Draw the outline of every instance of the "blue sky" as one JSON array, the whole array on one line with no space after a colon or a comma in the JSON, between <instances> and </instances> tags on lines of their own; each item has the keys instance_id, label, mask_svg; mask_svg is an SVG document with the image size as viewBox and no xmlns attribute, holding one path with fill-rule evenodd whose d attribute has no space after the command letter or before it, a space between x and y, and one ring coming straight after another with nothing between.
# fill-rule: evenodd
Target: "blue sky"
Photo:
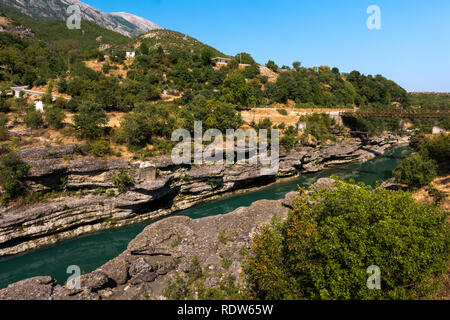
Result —
<instances>
[{"instance_id":1,"label":"blue sky","mask_svg":"<svg viewBox=\"0 0 450 320\"><path fill-rule=\"evenodd\" d=\"M192 36L230 55L243 51L251 53L257 62L263 64L272 58L279 65L288 65L297 60L307 67L326 65L338 67L343 73L357 70L366 74L381 74L397 82L408 91L431 91L450 92L450 0L430 0L426 1L410 0L344 0L340 1L326 0L230 0L226 1L206 0L135 0L131 1L115 0L85 0L86 3L106 12L126 11L148 19L167 29L175 30ZM370 5L378 5L381 10L381 30L369 30L365 24L370 15L365 12Z\"/></svg>"}]
</instances>

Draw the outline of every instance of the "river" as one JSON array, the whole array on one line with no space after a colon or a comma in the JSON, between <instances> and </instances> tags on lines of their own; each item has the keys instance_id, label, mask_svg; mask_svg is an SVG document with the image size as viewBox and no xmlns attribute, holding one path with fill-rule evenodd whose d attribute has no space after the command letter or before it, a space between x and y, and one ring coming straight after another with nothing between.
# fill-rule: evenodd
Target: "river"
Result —
<instances>
[{"instance_id":1,"label":"river","mask_svg":"<svg viewBox=\"0 0 450 320\"><path fill-rule=\"evenodd\" d=\"M59 284L64 284L69 276L66 272L68 266L73 265L79 266L83 273L89 273L118 255L126 249L128 243L138 235L147 226L153 222L149 221L145 223L103 231L82 236L53 245L22 254L0 258L0 288L5 288L8 284L32 277L49 275L57 279ZM382 181L390 178L400 159L410 153L410 149L406 147L397 147L388 151L384 156L376 158L364 163L346 165L313 174L305 174L297 178L283 181L259 190L231 196L214 201L202 203L191 208L177 213L174 215L183 215L196 219L209 216L228 213L242 206L248 206L255 201L263 199L274 200L282 199L289 192L297 190L297 186L307 187L313 184L317 179L333 175L347 179L351 179L374 186L378 181Z\"/></svg>"}]
</instances>

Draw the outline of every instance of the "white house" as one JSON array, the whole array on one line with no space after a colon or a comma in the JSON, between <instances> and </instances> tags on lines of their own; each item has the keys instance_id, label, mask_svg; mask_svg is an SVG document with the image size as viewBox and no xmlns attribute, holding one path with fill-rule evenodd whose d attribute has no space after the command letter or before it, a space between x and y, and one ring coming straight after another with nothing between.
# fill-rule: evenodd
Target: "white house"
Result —
<instances>
[{"instance_id":1,"label":"white house","mask_svg":"<svg viewBox=\"0 0 450 320\"><path fill-rule=\"evenodd\" d=\"M44 110L43 102L40 100L36 100L35 103L35 110L41 112L45 111Z\"/></svg>"},{"instance_id":2,"label":"white house","mask_svg":"<svg viewBox=\"0 0 450 320\"><path fill-rule=\"evenodd\" d=\"M228 58L217 57L212 59L212 60L216 61L216 64L221 65L226 65L232 60Z\"/></svg>"},{"instance_id":3,"label":"white house","mask_svg":"<svg viewBox=\"0 0 450 320\"><path fill-rule=\"evenodd\" d=\"M444 132L444 130L440 128L435 126L434 128L433 126L432 133L432 134L437 135L435 134L439 134L443 132Z\"/></svg>"},{"instance_id":4,"label":"white house","mask_svg":"<svg viewBox=\"0 0 450 320\"><path fill-rule=\"evenodd\" d=\"M300 131L304 131L307 127L307 122L299 122L298 125L298 130Z\"/></svg>"},{"instance_id":5,"label":"white house","mask_svg":"<svg viewBox=\"0 0 450 320\"><path fill-rule=\"evenodd\" d=\"M136 52L132 51L126 51L126 57L129 58L135 58Z\"/></svg>"}]
</instances>

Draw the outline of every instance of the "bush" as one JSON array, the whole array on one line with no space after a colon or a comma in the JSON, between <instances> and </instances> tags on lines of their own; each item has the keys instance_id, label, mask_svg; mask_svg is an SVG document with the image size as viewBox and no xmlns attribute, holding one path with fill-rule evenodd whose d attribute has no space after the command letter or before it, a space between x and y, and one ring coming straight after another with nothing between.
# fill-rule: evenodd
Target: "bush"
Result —
<instances>
[{"instance_id":1,"label":"bush","mask_svg":"<svg viewBox=\"0 0 450 320\"><path fill-rule=\"evenodd\" d=\"M407 184L409 186L413 188L420 188L427 185L434 180L437 175L436 170L436 165L435 161L423 157L420 153L416 153L402 161L397 168L393 173L394 176L399 183Z\"/></svg>"},{"instance_id":2,"label":"bush","mask_svg":"<svg viewBox=\"0 0 450 320\"><path fill-rule=\"evenodd\" d=\"M287 151L291 151L295 145L298 139L297 131L294 126L289 126L284 132L285 135L280 139L280 145L284 146Z\"/></svg>"},{"instance_id":3,"label":"bush","mask_svg":"<svg viewBox=\"0 0 450 320\"><path fill-rule=\"evenodd\" d=\"M279 71L278 70L278 67L273 60L270 60L266 63L266 67L270 69L275 72Z\"/></svg>"},{"instance_id":4,"label":"bush","mask_svg":"<svg viewBox=\"0 0 450 320\"><path fill-rule=\"evenodd\" d=\"M174 128L175 118L170 113L168 108L164 105L142 104L137 106L135 110L124 117L121 123L121 128L117 137L119 140L126 141L129 145L137 147L143 147L148 143L152 143L155 137L160 137L169 138Z\"/></svg>"},{"instance_id":5,"label":"bush","mask_svg":"<svg viewBox=\"0 0 450 320\"><path fill-rule=\"evenodd\" d=\"M328 140L335 140L335 137L331 133L332 128L336 125L335 120L326 114L316 114L309 116L301 116L300 121L308 123L305 132L305 138L309 134L316 138L319 142L324 142Z\"/></svg>"},{"instance_id":6,"label":"bush","mask_svg":"<svg viewBox=\"0 0 450 320\"><path fill-rule=\"evenodd\" d=\"M45 118L50 127L54 128L55 129L61 129L63 126L63 121L65 118L65 114L63 110L57 107L48 107L46 108L45 109Z\"/></svg>"},{"instance_id":7,"label":"bush","mask_svg":"<svg viewBox=\"0 0 450 320\"><path fill-rule=\"evenodd\" d=\"M10 110L10 103L9 105L8 101L5 96L2 95L4 94L0 94L0 113L8 113Z\"/></svg>"},{"instance_id":8,"label":"bush","mask_svg":"<svg viewBox=\"0 0 450 320\"><path fill-rule=\"evenodd\" d=\"M229 103L236 105L240 109L248 109L254 107L259 103L258 99L256 95L256 91L251 84L246 82L244 75L238 72L234 72L227 77L223 82L222 91L222 100Z\"/></svg>"},{"instance_id":9,"label":"bush","mask_svg":"<svg viewBox=\"0 0 450 320\"><path fill-rule=\"evenodd\" d=\"M110 148L110 144L108 140L104 138L93 142L88 143L89 152L94 155L98 157L104 157L109 154Z\"/></svg>"},{"instance_id":10,"label":"bush","mask_svg":"<svg viewBox=\"0 0 450 320\"><path fill-rule=\"evenodd\" d=\"M63 109L63 110L67 108L68 103L64 98L60 97L59 97L54 101L53 106L56 108Z\"/></svg>"},{"instance_id":11,"label":"bush","mask_svg":"<svg viewBox=\"0 0 450 320\"><path fill-rule=\"evenodd\" d=\"M79 114L74 116L74 122L76 130L78 131L81 137L89 139L95 139L102 136L104 133L104 127L107 123L107 116L105 112L99 104L86 102L80 105L79 110Z\"/></svg>"},{"instance_id":12,"label":"bush","mask_svg":"<svg viewBox=\"0 0 450 320\"><path fill-rule=\"evenodd\" d=\"M273 124L270 118L265 118L263 119L258 121L258 123L255 123L253 120L250 125L256 130L266 129L267 130L271 130L271 129L273 126Z\"/></svg>"},{"instance_id":13,"label":"bush","mask_svg":"<svg viewBox=\"0 0 450 320\"><path fill-rule=\"evenodd\" d=\"M130 175L129 171L126 169L119 169L119 170L116 175L112 176L112 180L114 184L119 190L120 193L124 193L127 189L130 186L134 183L133 179Z\"/></svg>"},{"instance_id":14,"label":"bush","mask_svg":"<svg viewBox=\"0 0 450 320\"><path fill-rule=\"evenodd\" d=\"M111 69L111 65L109 63L105 63L102 67L102 71L104 74L108 74L109 73Z\"/></svg>"},{"instance_id":15,"label":"bush","mask_svg":"<svg viewBox=\"0 0 450 320\"><path fill-rule=\"evenodd\" d=\"M0 141L5 141L9 139L9 133L7 127L6 129L6 124L7 124L9 120L8 117L0 115Z\"/></svg>"},{"instance_id":16,"label":"bush","mask_svg":"<svg viewBox=\"0 0 450 320\"><path fill-rule=\"evenodd\" d=\"M422 205L415 203L410 193L399 191L389 191L382 188L374 189L368 186L349 184L338 180L334 187L317 191L308 197L304 191L300 192L286 221L274 220L272 224L263 228L261 234L254 237L252 248L253 254L246 263L245 267L252 296L258 299L416 299L430 297L438 287L438 280L447 270L448 255L450 251L450 229L444 212L432 205ZM367 283L369 276L366 269L374 264L381 269L381 290L368 290Z\"/></svg>"},{"instance_id":17,"label":"bush","mask_svg":"<svg viewBox=\"0 0 450 320\"><path fill-rule=\"evenodd\" d=\"M31 169L31 166L22 162L15 153L10 152L0 158L0 184L4 192L5 192L1 199L1 203L5 204L21 195L25 191L25 186L22 180L28 173Z\"/></svg>"},{"instance_id":18,"label":"bush","mask_svg":"<svg viewBox=\"0 0 450 320\"><path fill-rule=\"evenodd\" d=\"M282 145L286 150L287 151L291 151L294 147L297 140L297 137L295 136L286 135L280 139L280 145Z\"/></svg>"},{"instance_id":19,"label":"bush","mask_svg":"<svg viewBox=\"0 0 450 320\"><path fill-rule=\"evenodd\" d=\"M425 157L432 159L438 163L443 163L450 160L450 135L444 133L437 136L433 136L432 138L422 140L420 144L419 142L420 147L420 151L423 155Z\"/></svg>"},{"instance_id":20,"label":"bush","mask_svg":"<svg viewBox=\"0 0 450 320\"><path fill-rule=\"evenodd\" d=\"M447 198L447 194L443 191L439 190L436 188L432 186L429 186L427 189L428 194L432 197L433 197L435 203L439 205L443 202L442 201L446 199Z\"/></svg>"},{"instance_id":21,"label":"bush","mask_svg":"<svg viewBox=\"0 0 450 320\"><path fill-rule=\"evenodd\" d=\"M26 124L29 128L36 129L42 127L43 123L43 118L42 113L31 108L27 111L27 114L24 120Z\"/></svg>"}]
</instances>

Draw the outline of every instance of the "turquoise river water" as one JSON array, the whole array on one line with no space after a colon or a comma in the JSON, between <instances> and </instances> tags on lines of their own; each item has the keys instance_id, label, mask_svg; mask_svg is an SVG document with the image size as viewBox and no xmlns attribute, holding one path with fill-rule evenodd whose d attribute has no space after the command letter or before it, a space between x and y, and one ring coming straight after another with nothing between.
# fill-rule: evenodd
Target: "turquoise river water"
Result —
<instances>
[{"instance_id":1,"label":"turquoise river water","mask_svg":"<svg viewBox=\"0 0 450 320\"><path fill-rule=\"evenodd\" d=\"M118 255L126 249L128 243L140 233L147 226L153 222L148 222L104 231L79 237L23 254L0 258L0 288L4 288L9 284L31 277L49 275L57 279L59 283L64 283L69 275L65 273L69 265L79 265L83 273L92 271ZM314 183L317 179L333 175L347 179L353 179L373 186L379 181L389 179L399 160L410 152L409 147L397 147L388 151L385 155L363 163L347 165L313 174L306 174L294 179L280 182L259 190L231 196L215 201L206 202L175 214L187 216L196 219L209 216L228 213L242 206L248 206L255 201L263 199L274 200L282 199L288 192L297 190L298 186L307 187Z\"/></svg>"}]
</instances>

